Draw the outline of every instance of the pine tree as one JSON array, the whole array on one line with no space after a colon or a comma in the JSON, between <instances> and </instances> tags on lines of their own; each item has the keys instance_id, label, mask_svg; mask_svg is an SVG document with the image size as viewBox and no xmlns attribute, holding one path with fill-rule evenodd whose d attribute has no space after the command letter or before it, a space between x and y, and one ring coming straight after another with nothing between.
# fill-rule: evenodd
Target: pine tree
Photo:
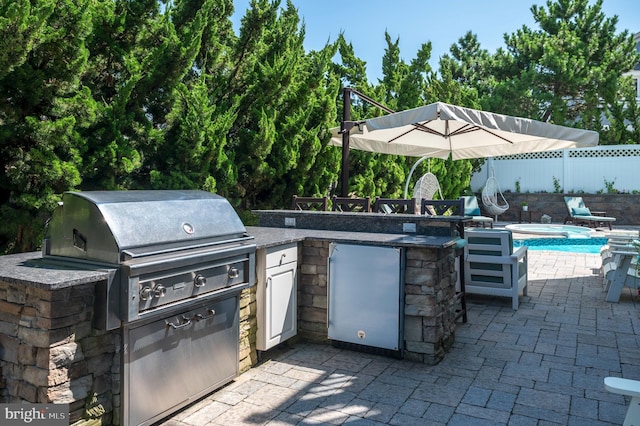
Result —
<instances>
[{"instance_id":1,"label":"pine tree","mask_svg":"<svg viewBox=\"0 0 640 426\"><path fill-rule=\"evenodd\" d=\"M498 81L491 99L486 99L495 112L506 112L557 124L599 130L603 110L616 102L622 73L631 69L638 60L632 36L626 31L616 33L617 17L607 18L602 11L602 0L590 5L588 0L559 0L547 3L547 8L534 6L530 9L540 30L533 30L524 26L514 34L506 37L507 51L498 52L493 72Z\"/></svg>"},{"instance_id":2,"label":"pine tree","mask_svg":"<svg viewBox=\"0 0 640 426\"><path fill-rule=\"evenodd\" d=\"M229 133L228 152L237 170L238 184L231 196L241 200L241 208L245 210L260 207L281 207L290 203L290 197L302 187L321 187L324 179L329 185L331 173L322 172L322 179L313 176L314 183L310 185L293 180L312 169L315 159L319 156L328 126L335 118L327 115L326 108L335 94L326 91L335 84L325 77L329 69L331 45L318 53L305 54L303 46L304 27L300 28L300 22L297 11L289 1L285 9L279 10L279 3L265 0L254 0L244 18L231 60L232 66L228 87L230 95L238 97L237 117Z\"/></svg>"},{"instance_id":3,"label":"pine tree","mask_svg":"<svg viewBox=\"0 0 640 426\"><path fill-rule=\"evenodd\" d=\"M80 171L85 145L80 133L95 121L96 107L89 90L81 84L80 77L85 71L89 54L86 41L92 30L93 0L51 0L29 1L2 1L0 8L0 32L3 38L0 55L0 167L4 172L0 178L0 252L14 252L32 250L42 242L44 224L63 191L77 187L81 181Z\"/></svg>"}]
</instances>

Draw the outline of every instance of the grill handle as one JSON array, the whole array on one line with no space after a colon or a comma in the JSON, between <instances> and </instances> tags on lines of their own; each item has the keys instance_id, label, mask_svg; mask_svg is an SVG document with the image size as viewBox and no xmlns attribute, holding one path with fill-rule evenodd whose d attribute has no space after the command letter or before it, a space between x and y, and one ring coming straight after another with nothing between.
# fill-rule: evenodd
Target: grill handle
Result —
<instances>
[{"instance_id":1,"label":"grill handle","mask_svg":"<svg viewBox=\"0 0 640 426\"><path fill-rule=\"evenodd\" d=\"M207 309L206 315L200 314L195 315L194 319L197 321L209 319L214 317L216 313L214 309Z\"/></svg>"},{"instance_id":2,"label":"grill handle","mask_svg":"<svg viewBox=\"0 0 640 426\"><path fill-rule=\"evenodd\" d=\"M190 325L191 323L191 319L187 318L184 316L182 316L182 321L181 323L177 325L169 321L166 321L167 326L175 330L181 329L186 327Z\"/></svg>"}]
</instances>

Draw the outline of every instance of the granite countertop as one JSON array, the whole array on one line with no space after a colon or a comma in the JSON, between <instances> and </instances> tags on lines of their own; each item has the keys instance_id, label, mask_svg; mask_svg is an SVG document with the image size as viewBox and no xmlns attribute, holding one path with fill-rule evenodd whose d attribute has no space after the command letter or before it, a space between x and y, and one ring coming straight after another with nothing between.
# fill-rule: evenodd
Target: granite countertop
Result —
<instances>
[{"instance_id":1,"label":"granite countertop","mask_svg":"<svg viewBox=\"0 0 640 426\"><path fill-rule=\"evenodd\" d=\"M82 284L96 282L108 279L116 270L87 264L85 268L79 265L43 259L40 251L0 256L0 281L11 284L23 285L50 290L55 290ZM448 236L434 236L415 234L400 234L373 232L353 232L287 228L265 227L246 227L247 232L253 236L257 249L266 248L291 243L296 243L306 240L319 240L345 243L364 244L384 246L442 248L446 248L455 244L455 240Z\"/></svg>"},{"instance_id":2,"label":"granite countertop","mask_svg":"<svg viewBox=\"0 0 640 426\"><path fill-rule=\"evenodd\" d=\"M332 241L346 243L370 244L385 246L419 247L438 248L446 248L455 244L455 240L448 236L435 236L412 234L401 234L379 233L332 231L304 229L265 227L247 227L247 232L254 237L257 248L266 248L289 243L300 242L306 239Z\"/></svg>"},{"instance_id":3,"label":"granite countertop","mask_svg":"<svg viewBox=\"0 0 640 426\"><path fill-rule=\"evenodd\" d=\"M23 285L27 284L32 287L40 288L48 290L55 290L82 284L96 282L108 279L112 271L105 269L83 269L78 266L73 266L61 264L47 263L43 260L41 252L30 252L11 255L0 256L0 281L12 284Z\"/></svg>"}]
</instances>

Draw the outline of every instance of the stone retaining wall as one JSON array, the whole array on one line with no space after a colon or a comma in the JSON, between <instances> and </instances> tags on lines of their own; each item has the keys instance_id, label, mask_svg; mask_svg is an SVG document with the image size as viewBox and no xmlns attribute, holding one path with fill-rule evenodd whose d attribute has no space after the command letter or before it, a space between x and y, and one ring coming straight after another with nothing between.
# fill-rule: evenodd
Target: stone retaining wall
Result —
<instances>
[{"instance_id":1,"label":"stone retaining wall","mask_svg":"<svg viewBox=\"0 0 640 426\"><path fill-rule=\"evenodd\" d=\"M628 225L640 225L640 195L632 194L573 194L551 193L523 193L505 192L503 194L510 207L506 212L498 217L498 221L518 222L522 202L527 201L533 223L540 223L540 219L543 214L551 216L553 223L563 223L567 213L564 201L564 196L579 196L583 198L585 205L593 211L605 211L606 215L617 218L612 227ZM476 194L483 214L489 216L482 205L481 194Z\"/></svg>"}]
</instances>

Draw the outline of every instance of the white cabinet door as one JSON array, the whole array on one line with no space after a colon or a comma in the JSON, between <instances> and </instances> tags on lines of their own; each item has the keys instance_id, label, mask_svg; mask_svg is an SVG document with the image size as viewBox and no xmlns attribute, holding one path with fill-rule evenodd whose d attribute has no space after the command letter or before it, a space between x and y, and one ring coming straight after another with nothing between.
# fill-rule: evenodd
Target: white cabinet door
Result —
<instances>
[{"instance_id":1,"label":"white cabinet door","mask_svg":"<svg viewBox=\"0 0 640 426\"><path fill-rule=\"evenodd\" d=\"M259 253L258 267L257 312L258 321L257 344L257 350L266 350L296 335L297 331L297 245L292 247L286 246L280 249L273 249L265 253ZM272 259L278 259L277 266L273 266Z\"/></svg>"}]
</instances>

